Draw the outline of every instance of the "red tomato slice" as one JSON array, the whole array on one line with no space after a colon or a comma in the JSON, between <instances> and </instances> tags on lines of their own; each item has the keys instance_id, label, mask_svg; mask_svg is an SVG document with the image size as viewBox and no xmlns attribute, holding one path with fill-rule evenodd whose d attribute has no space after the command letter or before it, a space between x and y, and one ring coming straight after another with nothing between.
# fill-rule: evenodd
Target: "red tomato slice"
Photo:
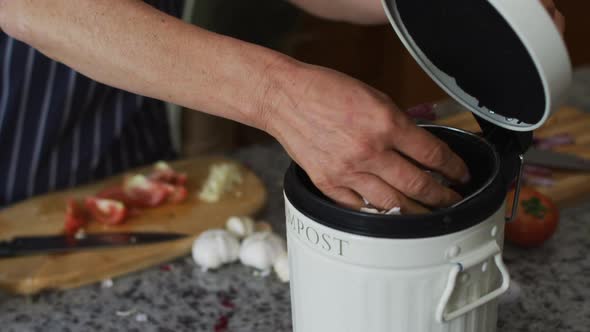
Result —
<instances>
[{"instance_id":1,"label":"red tomato slice","mask_svg":"<svg viewBox=\"0 0 590 332\"><path fill-rule=\"evenodd\" d=\"M173 190L170 193L168 197L168 201L172 203L178 203L183 202L186 198L188 194L188 193L185 187L181 186L173 186Z\"/></svg>"},{"instance_id":2,"label":"red tomato slice","mask_svg":"<svg viewBox=\"0 0 590 332\"><path fill-rule=\"evenodd\" d=\"M68 199L66 207L66 213L64 227L65 233L68 235L73 235L87 223L88 216L82 205L78 201L74 199Z\"/></svg>"},{"instance_id":3,"label":"red tomato slice","mask_svg":"<svg viewBox=\"0 0 590 332\"><path fill-rule=\"evenodd\" d=\"M97 193L96 197L104 199L109 199L122 202L126 205L128 205L129 198L128 198L123 189L121 186L114 186L112 187L106 188Z\"/></svg>"},{"instance_id":4,"label":"red tomato slice","mask_svg":"<svg viewBox=\"0 0 590 332\"><path fill-rule=\"evenodd\" d=\"M533 247L541 245L553 235L558 225L559 211L551 199L539 192L529 187L525 186L520 190L518 212L516 218L512 221L506 224L505 233L505 238L512 243L524 247ZM512 210L512 205L514 194L514 190L508 194L508 211Z\"/></svg>"},{"instance_id":5,"label":"red tomato slice","mask_svg":"<svg viewBox=\"0 0 590 332\"><path fill-rule=\"evenodd\" d=\"M155 181L162 182L174 185L183 185L187 182L187 177L186 173L181 173L177 172L169 166L166 162L161 161L156 163L152 172L149 176L149 179Z\"/></svg>"},{"instance_id":6,"label":"red tomato slice","mask_svg":"<svg viewBox=\"0 0 590 332\"><path fill-rule=\"evenodd\" d=\"M185 173L176 173L176 180L175 184L179 186L185 186L187 181L187 174Z\"/></svg>"},{"instance_id":7,"label":"red tomato slice","mask_svg":"<svg viewBox=\"0 0 590 332\"><path fill-rule=\"evenodd\" d=\"M127 207L127 212L128 216L134 216L139 214L139 208L143 207L145 204L137 201L129 197L124 191L122 186L114 186L112 187L106 188L99 192L96 197L105 199L109 199L121 202Z\"/></svg>"},{"instance_id":8,"label":"red tomato slice","mask_svg":"<svg viewBox=\"0 0 590 332\"><path fill-rule=\"evenodd\" d=\"M92 217L96 220L103 223L111 225L122 224L126 216L126 208L124 204L118 201L113 200L109 199L105 199L94 197L87 197L86 200L86 207L89 211Z\"/></svg>"},{"instance_id":9,"label":"red tomato slice","mask_svg":"<svg viewBox=\"0 0 590 332\"><path fill-rule=\"evenodd\" d=\"M125 194L132 202L134 206L143 207L155 207L160 205L165 202L170 191L167 187L167 185L156 181L151 180L142 175L135 175L125 180L123 188Z\"/></svg>"}]
</instances>

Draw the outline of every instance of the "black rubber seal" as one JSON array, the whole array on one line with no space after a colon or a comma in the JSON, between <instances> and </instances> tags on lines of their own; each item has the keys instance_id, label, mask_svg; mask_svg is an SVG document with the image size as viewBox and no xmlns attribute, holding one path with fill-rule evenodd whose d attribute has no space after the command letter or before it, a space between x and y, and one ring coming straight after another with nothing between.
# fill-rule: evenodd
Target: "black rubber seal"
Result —
<instances>
[{"instance_id":1,"label":"black rubber seal","mask_svg":"<svg viewBox=\"0 0 590 332\"><path fill-rule=\"evenodd\" d=\"M425 128L443 140L458 154L462 157L470 169L472 180L469 185L459 190L465 197L478 190L482 190L475 197L454 208L442 209L429 214L392 216L360 212L339 206L324 195L316 188L303 169L293 162L285 175L284 184L285 195L295 208L309 218L325 226L349 233L372 237L405 239L435 237L453 233L469 228L485 220L500 209L506 196L508 181L503 176L500 157L493 146L480 137L451 128L434 126Z\"/></svg>"}]
</instances>

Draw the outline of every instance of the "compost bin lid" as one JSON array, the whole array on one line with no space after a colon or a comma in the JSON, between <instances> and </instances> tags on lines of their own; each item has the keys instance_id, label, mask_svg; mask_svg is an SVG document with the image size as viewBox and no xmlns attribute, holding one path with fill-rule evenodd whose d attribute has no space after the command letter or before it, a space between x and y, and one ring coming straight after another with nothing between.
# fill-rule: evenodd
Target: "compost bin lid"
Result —
<instances>
[{"instance_id":1,"label":"compost bin lid","mask_svg":"<svg viewBox=\"0 0 590 332\"><path fill-rule=\"evenodd\" d=\"M532 131L544 123L570 83L571 77L571 65L564 41L555 25L539 0L383 0L383 4L391 24L410 53L432 79L437 83L451 96L476 115L490 123L514 131Z\"/></svg>"}]
</instances>

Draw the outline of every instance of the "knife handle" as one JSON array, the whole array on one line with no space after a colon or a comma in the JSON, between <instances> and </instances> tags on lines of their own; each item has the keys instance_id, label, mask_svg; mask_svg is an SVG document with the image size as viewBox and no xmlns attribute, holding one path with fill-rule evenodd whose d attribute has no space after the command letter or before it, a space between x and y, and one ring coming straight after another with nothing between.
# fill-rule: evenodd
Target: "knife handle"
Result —
<instances>
[{"instance_id":1,"label":"knife handle","mask_svg":"<svg viewBox=\"0 0 590 332\"><path fill-rule=\"evenodd\" d=\"M8 240L1 240L0 243L0 258L13 257L15 256L15 253L12 247L12 241Z\"/></svg>"}]
</instances>

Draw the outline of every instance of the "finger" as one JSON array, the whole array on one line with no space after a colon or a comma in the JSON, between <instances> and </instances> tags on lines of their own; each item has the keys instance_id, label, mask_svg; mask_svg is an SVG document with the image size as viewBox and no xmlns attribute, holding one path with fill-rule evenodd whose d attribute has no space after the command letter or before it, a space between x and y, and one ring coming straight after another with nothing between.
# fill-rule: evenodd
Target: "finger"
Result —
<instances>
[{"instance_id":1,"label":"finger","mask_svg":"<svg viewBox=\"0 0 590 332\"><path fill-rule=\"evenodd\" d=\"M398 191L389 185L377 176L367 173L355 174L350 184L352 189L370 202L370 204L381 210L388 210L396 207L400 207L402 213L406 214L425 213L430 211L415 202L412 202Z\"/></svg>"},{"instance_id":2,"label":"finger","mask_svg":"<svg viewBox=\"0 0 590 332\"><path fill-rule=\"evenodd\" d=\"M460 201L461 197L458 193L443 185L425 171L420 169L400 155L393 151L386 151L374 160L371 170L388 184L409 198L433 207L446 207L451 205Z\"/></svg>"},{"instance_id":3,"label":"finger","mask_svg":"<svg viewBox=\"0 0 590 332\"><path fill-rule=\"evenodd\" d=\"M470 178L469 170L463 160L449 148L449 146L424 129L417 126L407 119L402 119L399 130L392 143L396 150L411 158L417 162L432 170L435 170L452 180L464 183L468 182Z\"/></svg>"},{"instance_id":4,"label":"finger","mask_svg":"<svg viewBox=\"0 0 590 332\"><path fill-rule=\"evenodd\" d=\"M556 10L555 13L555 15L553 17L554 21L557 26L559 30L562 34L565 32L566 24L565 18L562 14L561 12Z\"/></svg>"},{"instance_id":5,"label":"finger","mask_svg":"<svg viewBox=\"0 0 590 332\"><path fill-rule=\"evenodd\" d=\"M542 5L545 7L550 17L552 18L556 25L559 31L563 34L565 30L565 19L561 12L558 10L553 0L541 0Z\"/></svg>"},{"instance_id":6,"label":"finger","mask_svg":"<svg viewBox=\"0 0 590 332\"><path fill-rule=\"evenodd\" d=\"M372 174L366 173L358 173L349 179L349 186L356 192L357 192L375 207L382 210L388 210L395 207L401 207L404 200L403 195L378 177Z\"/></svg>"},{"instance_id":7,"label":"finger","mask_svg":"<svg viewBox=\"0 0 590 332\"><path fill-rule=\"evenodd\" d=\"M553 0L541 0L542 5L544 6L549 13L551 17L553 17L556 10L555 4Z\"/></svg>"},{"instance_id":8,"label":"finger","mask_svg":"<svg viewBox=\"0 0 590 332\"><path fill-rule=\"evenodd\" d=\"M340 205L344 206L348 208L356 210L360 209L360 207L365 206L364 202L360 196L352 190L347 188L341 187L337 187L339 188L334 188L326 190L322 190L323 193L331 199Z\"/></svg>"},{"instance_id":9,"label":"finger","mask_svg":"<svg viewBox=\"0 0 590 332\"><path fill-rule=\"evenodd\" d=\"M408 199L405 204L405 207L401 208L400 211L403 214L425 214L433 212L428 208L411 199Z\"/></svg>"}]
</instances>

